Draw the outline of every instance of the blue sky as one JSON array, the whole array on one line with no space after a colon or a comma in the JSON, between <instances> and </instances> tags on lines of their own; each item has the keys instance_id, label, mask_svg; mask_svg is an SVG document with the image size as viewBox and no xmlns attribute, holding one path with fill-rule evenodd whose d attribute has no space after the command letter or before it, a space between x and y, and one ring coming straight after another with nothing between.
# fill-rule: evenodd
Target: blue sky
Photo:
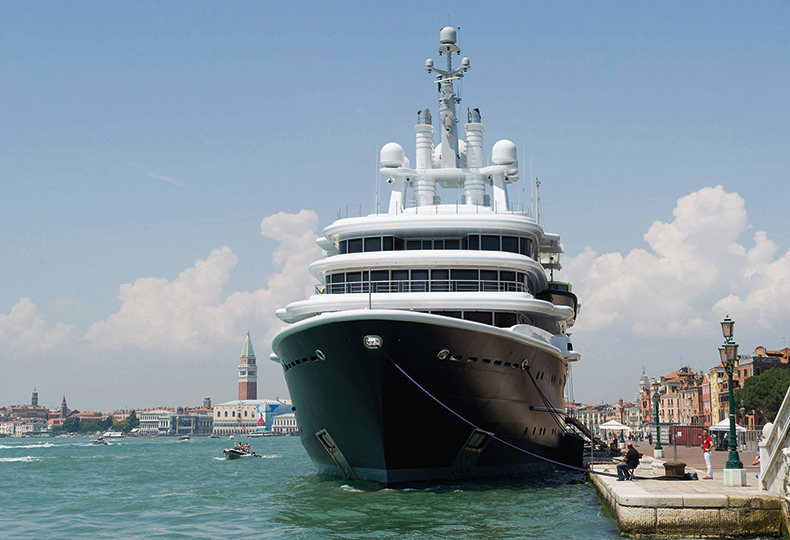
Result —
<instances>
[{"instance_id":1,"label":"blue sky","mask_svg":"<svg viewBox=\"0 0 790 540\"><path fill-rule=\"evenodd\" d=\"M62 4L0 3L0 226L0 371L0 404L26 402L34 385L47 406L56 407L64 393L78 409L200 403L205 394L220 402L235 398L235 365L248 327L264 370L259 385L267 398L286 394L281 372L265 359L276 323L270 313L313 286L303 266L313 247L302 241L330 223L341 206L373 203L377 149L389 141L399 142L412 157L416 110L437 105L432 77L422 70L426 57L437 59L438 31L449 22L462 27L460 45L473 64L461 87L462 105L482 109L487 154L496 139L509 138L518 146L523 167L541 178L542 215L548 229L561 234L568 258L565 275L576 282L584 309L574 338L585 359L575 369L574 397L587 402L632 397L643 365L652 377L688 364L697 369L712 367L720 340L717 322L729 308L744 353L759 345L781 349L790 319L785 258L790 246L786 214L790 159L790 70L790 8L785 3L673 2L642 6L631 3L456 3L400 2L384 8L365 3L335 5L308 2L289 7L251 2L228 5L206 3ZM715 252L717 227L730 231L727 243ZM170 312L162 297L177 298L181 309ZM511 194L530 194L525 180ZM198 324L190 317L196 312L211 312ZM197 266L198 278L178 276ZM722 210L699 221L711 207ZM656 276L644 269L668 268Z\"/></svg>"}]
</instances>

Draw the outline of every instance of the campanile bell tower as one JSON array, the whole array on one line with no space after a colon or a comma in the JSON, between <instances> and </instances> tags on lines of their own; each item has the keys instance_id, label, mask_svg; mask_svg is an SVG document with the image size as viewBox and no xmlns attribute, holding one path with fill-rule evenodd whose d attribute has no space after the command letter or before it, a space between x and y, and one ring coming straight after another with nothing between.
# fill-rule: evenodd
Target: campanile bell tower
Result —
<instances>
[{"instance_id":1,"label":"campanile bell tower","mask_svg":"<svg viewBox=\"0 0 790 540\"><path fill-rule=\"evenodd\" d=\"M239 371L239 387L238 400L257 400L257 370L256 359L251 340L249 330L248 330L246 338L240 358Z\"/></svg>"}]
</instances>

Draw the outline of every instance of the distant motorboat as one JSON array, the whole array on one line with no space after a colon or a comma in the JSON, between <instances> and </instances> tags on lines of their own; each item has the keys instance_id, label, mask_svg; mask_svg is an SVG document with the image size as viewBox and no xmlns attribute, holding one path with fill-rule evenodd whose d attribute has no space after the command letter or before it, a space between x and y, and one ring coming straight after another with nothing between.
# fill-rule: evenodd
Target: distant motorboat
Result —
<instances>
[{"instance_id":1,"label":"distant motorboat","mask_svg":"<svg viewBox=\"0 0 790 540\"><path fill-rule=\"evenodd\" d=\"M109 443L105 440L104 436L100 436L100 437L96 439L91 441L91 444L96 445L108 445Z\"/></svg>"},{"instance_id":2,"label":"distant motorboat","mask_svg":"<svg viewBox=\"0 0 790 540\"><path fill-rule=\"evenodd\" d=\"M178 441L188 441L190 440L190 436L188 435L184 435L179 437Z\"/></svg>"},{"instance_id":3,"label":"distant motorboat","mask_svg":"<svg viewBox=\"0 0 790 540\"><path fill-rule=\"evenodd\" d=\"M107 431L103 433L102 437L107 438L120 438L125 437L125 433L118 431Z\"/></svg>"},{"instance_id":4,"label":"distant motorboat","mask_svg":"<svg viewBox=\"0 0 790 540\"><path fill-rule=\"evenodd\" d=\"M243 457L262 457L254 452L250 452L228 448L227 448L222 451L226 457L226 459L230 460L237 459Z\"/></svg>"}]
</instances>

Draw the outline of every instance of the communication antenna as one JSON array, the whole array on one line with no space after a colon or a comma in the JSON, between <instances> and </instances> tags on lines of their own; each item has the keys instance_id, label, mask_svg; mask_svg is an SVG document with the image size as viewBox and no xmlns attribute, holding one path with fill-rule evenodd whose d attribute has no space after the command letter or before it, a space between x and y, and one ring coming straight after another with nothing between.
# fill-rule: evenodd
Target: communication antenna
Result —
<instances>
[{"instance_id":1,"label":"communication antenna","mask_svg":"<svg viewBox=\"0 0 790 540\"><path fill-rule=\"evenodd\" d=\"M536 223L540 224L540 201L539 190L540 182L538 178L536 177L535 183L536 195Z\"/></svg>"}]
</instances>

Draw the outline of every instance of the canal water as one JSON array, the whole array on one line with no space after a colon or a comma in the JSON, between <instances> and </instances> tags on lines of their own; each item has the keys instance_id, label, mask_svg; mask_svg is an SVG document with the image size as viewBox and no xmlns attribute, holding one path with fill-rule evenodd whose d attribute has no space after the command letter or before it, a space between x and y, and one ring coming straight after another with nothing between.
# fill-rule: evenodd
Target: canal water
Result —
<instances>
[{"instance_id":1,"label":"canal water","mask_svg":"<svg viewBox=\"0 0 790 540\"><path fill-rule=\"evenodd\" d=\"M538 480L477 483L458 483L402 489L386 489L373 483L348 481L317 475L297 437L250 438L253 450L263 457L225 461L222 450L234 443L227 439L197 438L181 442L173 438L116 438L107 446L92 446L89 438L61 437L44 439L0 439L0 538L180 538L395 539L432 539L441 538L490 540L538 538L591 540L620 538L614 520L606 517L591 486L567 483L580 477L575 473L557 473Z\"/></svg>"}]
</instances>

